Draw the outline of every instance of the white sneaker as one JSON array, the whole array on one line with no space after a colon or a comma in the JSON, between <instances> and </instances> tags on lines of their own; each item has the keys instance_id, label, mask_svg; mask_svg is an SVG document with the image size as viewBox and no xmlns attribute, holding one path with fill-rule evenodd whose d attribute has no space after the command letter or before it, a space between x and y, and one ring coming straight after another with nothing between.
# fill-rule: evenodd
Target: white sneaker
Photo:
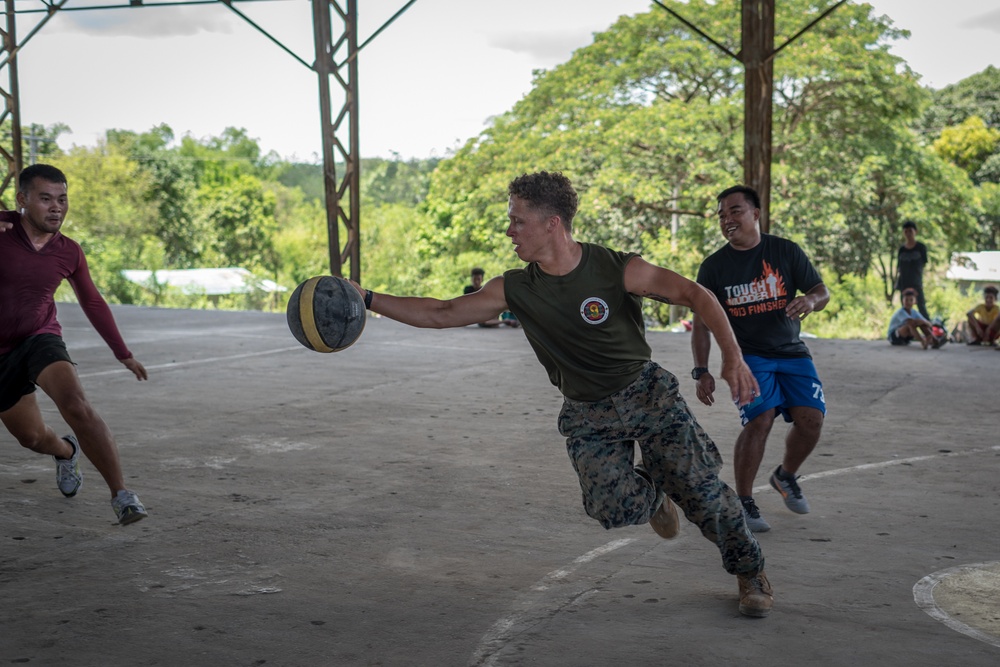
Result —
<instances>
[{"instance_id":1,"label":"white sneaker","mask_svg":"<svg viewBox=\"0 0 1000 667\"><path fill-rule=\"evenodd\" d=\"M61 459L53 456L57 467L56 471L57 485L64 496L69 497L75 496L82 485L82 474L79 467L79 462L80 448L77 439L72 435L68 435L61 438L73 446L73 455L68 459Z\"/></svg>"},{"instance_id":2,"label":"white sneaker","mask_svg":"<svg viewBox=\"0 0 1000 667\"><path fill-rule=\"evenodd\" d=\"M127 525L140 520L148 516L143 504L139 501L137 494L129 490L119 490L115 498L112 499L111 503L121 525Z\"/></svg>"}]
</instances>

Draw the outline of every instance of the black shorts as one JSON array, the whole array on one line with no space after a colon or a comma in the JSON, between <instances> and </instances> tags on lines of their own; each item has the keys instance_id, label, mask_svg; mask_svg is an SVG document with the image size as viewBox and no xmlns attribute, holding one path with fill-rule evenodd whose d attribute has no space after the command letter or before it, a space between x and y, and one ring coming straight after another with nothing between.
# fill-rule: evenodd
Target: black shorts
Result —
<instances>
[{"instance_id":1,"label":"black shorts","mask_svg":"<svg viewBox=\"0 0 1000 667\"><path fill-rule=\"evenodd\" d=\"M890 335L889 341L891 345L898 346L902 346L909 345L913 339L913 337L907 336L899 336L895 330Z\"/></svg>"},{"instance_id":2,"label":"black shorts","mask_svg":"<svg viewBox=\"0 0 1000 667\"><path fill-rule=\"evenodd\" d=\"M8 410L16 405L22 397L35 391L38 375L49 365L58 361L72 362L62 337L52 334L39 334L26 339L11 351L0 355L0 413Z\"/></svg>"}]
</instances>

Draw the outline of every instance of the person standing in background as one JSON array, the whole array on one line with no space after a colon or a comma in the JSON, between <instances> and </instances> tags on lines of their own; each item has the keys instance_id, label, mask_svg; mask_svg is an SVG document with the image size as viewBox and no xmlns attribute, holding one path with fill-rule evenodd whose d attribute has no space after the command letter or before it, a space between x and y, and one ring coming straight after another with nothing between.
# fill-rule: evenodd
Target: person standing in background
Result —
<instances>
[{"instance_id":1,"label":"person standing in background","mask_svg":"<svg viewBox=\"0 0 1000 667\"><path fill-rule=\"evenodd\" d=\"M913 288L917 294L917 308L924 319L930 320L925 301L924 289L922 283L923 271L928 261L927 247L922 243L916 240L917 226L913 220L906 220L903 225L904 243L898 248L897 274L896 287L901 294L908 288Z\"/></svg>"}]
</instances>

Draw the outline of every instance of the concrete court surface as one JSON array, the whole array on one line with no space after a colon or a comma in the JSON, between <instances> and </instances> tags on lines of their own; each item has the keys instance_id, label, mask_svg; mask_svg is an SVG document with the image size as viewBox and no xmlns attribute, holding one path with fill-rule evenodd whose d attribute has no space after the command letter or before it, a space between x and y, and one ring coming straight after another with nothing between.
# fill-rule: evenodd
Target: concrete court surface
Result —
<instances>
[{"instance_id":1,"label":"concrete court surface","mask_svg":"<svg viewBox=\"0 0 1000 667\"><path fill-rule=\"evenodd\" d=\"M283 314L213 312L114 307L126 340L151 376L140 384L116 361L75 305L60 305L60 320L89 396L117 436L128 482L146 504L151 517L128 528L115 524L106 487L88 461L80 494L65 500L55 487L53 462L19 447L4 430L0 440L0 664L169 666L752 665L783 663L811 665L990 666L1000 664L1000 464L995 383L1000 351L952 345L938 351L891 347L882 341L811 340L829 408L824 435L801 480L814 511L805 517L788 512L765 482L782 451L783 425L776 425L758 481L757 501L774 529L760 536L775 594L774 612L765 620L738 615L736 579L723 572L717 550L687 522L677 540L663 541L646 526L606 531L582 512L577 483L554 423L561 402L519 329L416 330L385 319L370 319L361 340L348 350L327 356L302 349L287 332ZM688 334L650 333L655 359L681 376L682 392L694 402ZM733 406L694 403L691 408L721 448L730 484L732 445L740 427ZM48 419L62 433L66 428L48 400L40 399Z\"/></svg>"}]
</instances>

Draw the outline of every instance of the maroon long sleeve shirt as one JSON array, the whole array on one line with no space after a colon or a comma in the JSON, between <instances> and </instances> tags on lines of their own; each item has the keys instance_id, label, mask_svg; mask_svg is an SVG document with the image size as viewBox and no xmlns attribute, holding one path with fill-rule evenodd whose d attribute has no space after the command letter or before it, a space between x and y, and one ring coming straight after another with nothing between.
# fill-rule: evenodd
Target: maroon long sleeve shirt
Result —
<instances>
[{"instance_id":1,"label":"maroon long sleeve shirt","mask_svg":"<svg viewBox=\"0 0 1000 667\"><path fill-rule=\"evenodd\" d=\"M132 355L123 340L108 306L91 279L84 254L79 244L58 232L40 250L36 250L23 227L19 215L13 212L4 212L3 219L14 223L12 228L0 234L0 354L7 353L29 336L48 333L62 336L62 330L57 320L54 293L64 278L69 281L86 316L119 360L129 359Z\"/></svg>"}]
</instances>

